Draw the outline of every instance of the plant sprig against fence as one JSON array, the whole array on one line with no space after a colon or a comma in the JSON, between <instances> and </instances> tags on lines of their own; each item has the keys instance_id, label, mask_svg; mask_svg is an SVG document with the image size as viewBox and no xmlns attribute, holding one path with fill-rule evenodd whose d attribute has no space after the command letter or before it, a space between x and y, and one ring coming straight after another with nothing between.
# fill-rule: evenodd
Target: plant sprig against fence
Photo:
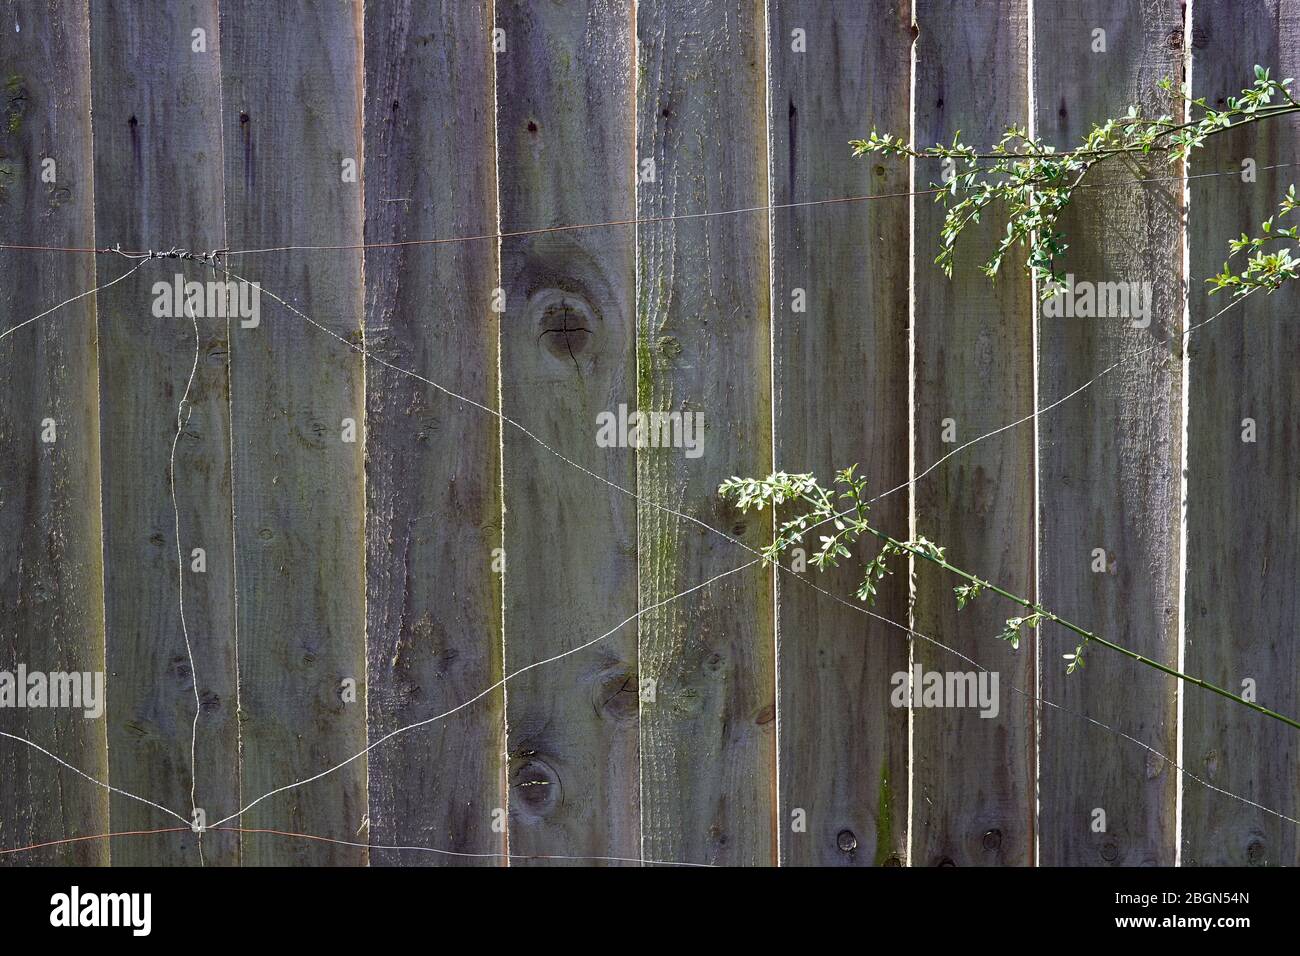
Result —
<instances>
[{"instance_id":1,"label":"plant sprig against fence","mask_svg":"<svg viewBox=\"0 0 1300 956\"><path fill-rule=\"evenodd\" d=\"M1050 313L1019 269L984 278L1007 224L995 211L967 224L944 269L930 261L952 229L930 190L948 156L854 157L847 144L876 130L911 131L911 144L996 142L1008 125L1062 152L1135 102L1147 117L1179 116L1178 90L1220 112L1256 63L1295 76L1291 0L1183 7L1178 3L885 0L383 4L370 2L99 4L55 0L1 11L0 319L0 665L106 673L106 712L98 722L53 707L0 712L0 850L3 863L519 863L531 858L686 863L969 864L1297 862L1294 730L1115 655L1088 654L1086 675L1066 676L1047 634L996 643L1007 614L982 597L959 611L946 570L928 563L878 579L873 608L856 607L856 567L808 577L792 552L775 575L760 560L774 524L715 496L730 475L822 474L859 461L879 527L943 545L946 562L1142 655L1286 715L1299 712L1292 589L1295 572L1292 290L1250 297L1214 324L1197 284L1219 272L1230 239L1251 256L1297 162L1290 119L1210 135L1185 168L1117 156L1106 180L1053 214L1070 247L1037 264L1065 283L1067 308ZM163 308L179 274L182 287L237 277L263 292L259 316ZM999 674L996 714L896 690ZM1128 292L1129 315L1096 315L1099 285Z\"/></svg>"}]
</instances>

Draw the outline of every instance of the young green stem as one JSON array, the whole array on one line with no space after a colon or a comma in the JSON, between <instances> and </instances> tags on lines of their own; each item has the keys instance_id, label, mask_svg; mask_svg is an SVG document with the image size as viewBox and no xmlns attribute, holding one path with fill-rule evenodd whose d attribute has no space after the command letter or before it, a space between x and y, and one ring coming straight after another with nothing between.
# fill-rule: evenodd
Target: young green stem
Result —
<instances>
[{"instance_id":1,"label":"young green stem","mask_svg":"<svg viewBox=\"0 0 1300 956\"><path fill-rule=\"evenodd\" d=\"M1188 675L1116 643L1107 640L1021 597L952 565L946 561L896 539L867 524L864 529L879 539L895 547L926 560L971 583L993 592L1054 622L1088 641L1107 648L1182 681L1205 689L1300 730L1300 722L1243 698L1205 680Z\"/></svg>"},{"instance_id":2,"label":"young green stem","mask_svg":"<svg viewBox=\"0 0 1300 956\"><path fill-rule=\"evenodd\" d=\"M1002 161L1022 159L1047 159L1052 160L1082 157L1095 157L1099 159L1124 154L1161 152L1167 147L1153 145L1149 146L1104 147L1091 149L1083 148L1050 153L1042 152L1012 153L970 153L966 158L978 160ZM1205 135L1206 139L1267 119L1300 111L1300 104L1292 100L1289 104L1263 107L1252 113L1244 114L1241 120L1209 131ZM1151 120L1140 120L1143 124L1168 126L1156 138L1161 138L1197 126L1197 122L1174 124L1161 124ZM916 158L937 158L953 154L945 148L933 147L928 150L908 150L909 154Z\"/></svg>"}]
</instances>

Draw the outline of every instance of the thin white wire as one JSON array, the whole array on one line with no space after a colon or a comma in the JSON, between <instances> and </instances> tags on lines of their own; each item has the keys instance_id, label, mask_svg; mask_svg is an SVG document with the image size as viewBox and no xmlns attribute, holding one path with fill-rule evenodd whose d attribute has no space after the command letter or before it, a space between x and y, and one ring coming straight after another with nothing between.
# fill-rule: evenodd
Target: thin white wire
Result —
<instances>
[{"instance_id":1,"label":"thin white wire","mask_svg":"<svg viewBox=\"0 0 1300 956\"><path fill-rule=\"evenodd\" d=\"M1022 418L989 431L955 448L935 461L915 477L871 499L867 503L873 503L907 487L927 476L950 458L968 448L1000 433L1034 420L1079 394L1113 371L1131 360L1163 346L1164 342L1158 341L1133 353L1128 353L1068 394ZM1183 333L1184 343L1190 333L1210 323L1258 291L1254 289L1235 298L1220 311L1191 327Z\"/></svg>"},{"instance_id":2,"label":"thin white wire","mask_svg":"<svg viewBox=\"0 0 1300 956\"><path fill-rule=\"evenodd\" d=\"M0 731L0 737L16 741L34 749L94 784L112 793L143 803L161 811L190 826L190 821L179 814L151 800L113 786L85 772L36 743L19 735ZM110 281L73 296L43 312L11 327L0 333L1 340L20 329L37 321L72 303L109 288L124 280L139 270L145 264L142 260L125 272Z\"/></svg>"},{"instance_id":3,"label":"thin white wire","mask_svg":"<svg viewBox=\"0 0 1300 956\"><path fill-rule=\"evenodd\" d=\"M188 399L197 371L200 353L200 336L197 318L190 305L190 300L186 296L183 307L193 323L194 337L194 360L184 392L178 404L176 420L176 431L171 449L168 474L171 501L174 517L174 528L177 560L178 606L180 619L189 662L195 705L191 739L191 798L192 810L197 808L197 730L201 712L201 700L199 690L199 680L185 614L184 595L184 562L182 554L179 511L176 492L175 469L176 451L184 428L193 412ZM206 866L202 845L202 834L200 830L198 847L201 865Z\"/></svg>"},{"instance_id":4,"label":"thin white wire","mask_svg":"<svg viewBox=\"0 0 1300 956\"><path fill-rule=\"evenodd\" d=\"M132 275L143 266L144 261L140 261L129 270L103 285L97 286L67 299L44 312L30 318L0 333L0 341L16 331L51 314L64 306L111 287Z\"/></svg>"},{"instance_id":5,"label":"thin white wire","mask_svg":"<svg viewBox=\"0 0 1300 956\"><path fill-rule=\"evenodd\" d=\"M701 583L639 610L596 638L545 659L537 661L517 669L465 701L450 709L433 716L396 729L373 742L364 749L333 766L310 777L277 788L255 799L236 812L217 821L210 827L217 827L245 813L253 807L272 796L306 785L327 776L348 765L382 744L400 735L444 719L471 705L525 672L559 660L591 647L607 638L647 613L689 594L702 589L723 578L759 563L760 558L739 567L717 574Z\"/></svg>"},{"instance_id":6,"label":"thin white wire","mask_svg":"<svg viewBox=\"0 0 1300 956\"><path fill-rule=\"evenodd\" d=\"M113 786L83 771L32 741L18 735L0 731L0 736L9 739L22 743L38 751L68 769L98 786L111 792L151 806L179 820L187 826L191 826L191 822L181 815L159 804L145 798Z\"/></svg>"},{"instance_id":7,"label":"thin white wire","mask_svg":"<svg viewBox=\"0 0 1300 956\"><path fill-rule=\"evenodd\" d=\"M517 430L560 460L610 488L648 506L669 514L734 541L730 536L695 517L641 497L632 491L574 461L547 443L525 426L496 410L473 399L458 393L420 374L393 364L312 318L264 287L260 287L260 292L276 301L304 320L352 349L362 356L401 374L417 379L454 399L484 411ZM247 280L223 266L221 271L238 281L247 283Z\"/></svg>"}]
</instances>

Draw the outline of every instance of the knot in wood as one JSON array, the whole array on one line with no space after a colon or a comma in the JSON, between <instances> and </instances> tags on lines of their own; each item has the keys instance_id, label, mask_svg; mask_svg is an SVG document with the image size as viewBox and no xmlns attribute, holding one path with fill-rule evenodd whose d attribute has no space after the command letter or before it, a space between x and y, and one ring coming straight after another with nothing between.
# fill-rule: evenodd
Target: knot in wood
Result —
<instances>
[{"instance_id":1,"label":"knot in wood","mask_svg":"<svg viewBox=\"0 0 1300 956\"><path fill-rule=\"evenodd\" d=\"M604 342L604 323L600 312L582 292L576 289L577 281L562 280L555 285L543 285L528 295L527 313L541 361L551 367L551 373L563 372L567 365L568 373L580 377L595 371Z\"/></svg>"},{"instance_id":2,"label":"knot in wood","mask_svg":"<svg viewBox=\"0 0 1300 956\"><path fill-rule=\"evenodd\" d=\"M541 325L540 337L553 356L574 361L589 347L593 334L591 327L589 307L574 296L563 295L544 306L540 319Z\"/></svg>"},{"instance_id":3,"label":"knot in wood","mask_svg":"<svg viewBox=\"0 0 1300 956\"><path fill-rule=\"evenodd\" d=\"M558 774L553 767L532 752L529 756L516 759L511 771L511 796L514 809L527 819L539 819L547 817L562 804L562 788Z\"/></svg>"}]
</instances>

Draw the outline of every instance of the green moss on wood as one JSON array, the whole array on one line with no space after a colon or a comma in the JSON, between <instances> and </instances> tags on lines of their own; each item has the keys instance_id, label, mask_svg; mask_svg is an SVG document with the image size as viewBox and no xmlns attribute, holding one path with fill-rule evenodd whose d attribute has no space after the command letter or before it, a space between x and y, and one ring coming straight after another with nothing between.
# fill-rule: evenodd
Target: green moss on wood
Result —
<instances>
[{"instance_id":1,"label":"green moss on wood","mask_svg":"<svg viewBox=\"0 0 1300 956\"><path fill-rule=\"evenodd\" d=\"M892 796L888 775L888 757L881 768L876 825L876 842L875 865L880 866L884 865L892 854L893 844Z\"/></svg>"},{"instance_id":2,"label":"green moss on wood","mask_svg":"<svg viewBox=\"0 0 1300 956\"><path fill-rule=\"evenodd\" d=\"M26 109L27 95L23 82L23 76L16 74L10 74L6 79L4 85L6 100L5 114L6 120L5 124L9 135L16 135L21 132L23 123L23 115Z\"/></svg>"}]
</instances>

